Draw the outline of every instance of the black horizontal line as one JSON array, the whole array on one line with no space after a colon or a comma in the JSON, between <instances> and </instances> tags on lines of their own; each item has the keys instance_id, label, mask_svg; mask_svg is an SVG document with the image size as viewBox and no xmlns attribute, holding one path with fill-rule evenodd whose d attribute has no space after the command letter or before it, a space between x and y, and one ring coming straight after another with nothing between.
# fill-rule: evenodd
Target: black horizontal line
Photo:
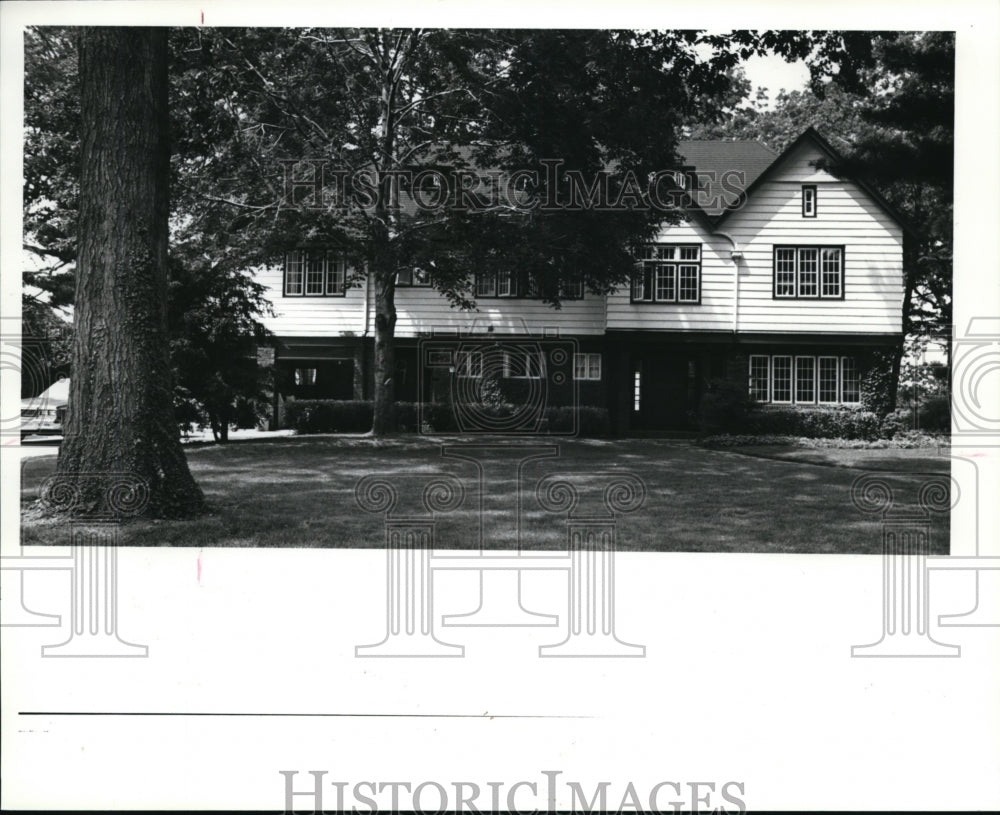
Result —
<instances>
[{"instance_id":1,"label":"black horizontal line","mask_svg":"<svg viewBox=\"0 0 1000 815\"><path fill-rule=\"evenodd\" d=\"M441 713L374 713L325 712L315 713L247 712L211 712L131 711L20 711L19 716L67 716L122 717L126 716L143 717L307 717L327 718L332 717L357 718L461 718L484 719L569 719L594 718L591 716L534 714L497 714L485 713L481 714Z\"/></svg>"}]
</instances>

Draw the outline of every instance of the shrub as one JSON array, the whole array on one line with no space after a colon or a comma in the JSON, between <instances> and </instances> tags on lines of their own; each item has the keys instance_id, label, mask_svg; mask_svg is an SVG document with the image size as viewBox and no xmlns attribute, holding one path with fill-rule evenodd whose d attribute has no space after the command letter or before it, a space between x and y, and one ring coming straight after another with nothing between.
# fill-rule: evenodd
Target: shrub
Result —
<instances>
[{"instance_id":1,"label":"shrub","mask_svg":"<svg viewBox=\"0 0 1000 815\"><path fill-rule=\"evenodd\" d=\"M287 403L285 409L285 423L299 433L366 432L371 428L373 417L373 403L369 401L337 400L294 400Z\"/></svg>"},{"instance_id":2,"label":"shrub","mask_svg":"<svg viewBox=\"0 0 1000 815\"><path fill-rule=\"evenodd\" d=\"M707 385L707 389L701 397L698 415L698 427L704 433L738 433L747 429L749 417L754 403L747 391L746 385L729 379L711 379Z\"/></svg>"},{"instance_id":3,"label":"shrub","mask_svg":"<svg viewBox=\"0 0 1000 815\"><path fill-rule=\"evenodd\" d=\"M880 424L877 414L868 411L845 408L800 408L768 407L754 410L749 417L748 426L751 433L757 435L780 435L813 438L876 439L880 433Z\"/></svg>"},{"instance_id":4,"label":"shrub","mask_svg":"<svg viewBox=\"0 0 1000 815\"><path fill-rule=\"evenodd\" d=\"M566 433L572 431L575 423L577 434L582 437L597 437L609 435L610 423L607 410L602 408L590 406L566 407L550 407L546 409L543 415L547 430L552 433Z\"/></svg>"},{"instance_id":5,"label":"shrub","mask_svg":"<svg viewBox=\"0 0 1000 815\"><path fill-rule=\"evenodd\" d=\"M918 405L918 429L933 432L948 432L951 428L951 404L950 397L944 393L939 395L929 396Z\"/></svg>"}]
</instances>

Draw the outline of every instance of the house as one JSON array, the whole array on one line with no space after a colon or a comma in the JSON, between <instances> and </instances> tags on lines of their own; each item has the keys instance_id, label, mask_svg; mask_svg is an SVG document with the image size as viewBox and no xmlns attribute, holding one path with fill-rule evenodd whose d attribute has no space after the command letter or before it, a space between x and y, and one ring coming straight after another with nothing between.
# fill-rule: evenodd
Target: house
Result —
<instances>
[{"instance_id":1,"label":"house","mask_svg":"<svg viewBox=\"0 0 1000 815\"><path fill-rule=\"evenodd\" d=\"M644 249L631 285L605 297L581 291L566 292L559 311L541 303L514 273L474 280L475 313L453 309L418 271L399 276L396 293L397 400L434 401L442 398L443 377L481 379L489 343L512 342L524 334L564 342L571 357L565 369L575 391L550 392L548 398L607 408L617 432L689 428L704 389L719 376L741 380L759 403L808 407L861 405L864 374L881 352L896 347L902 338L905 221L874 189L835 173L837 151L811 128L778 155L756 142L682 141L683 183L690 185L693 200L682 223L664 226L657 241ZM349 269L335 255L290 252L283 267L259 273L277 313L265 322L278 339L275 358L280 398L370 399L374 324L372 285L348 288ZM527 351L503 351L494 367L500 379L527 387L546 374ZM421 349L432 338L461 337L483 346L451 359L443 371Z\"/></svg>"}]
</instances>

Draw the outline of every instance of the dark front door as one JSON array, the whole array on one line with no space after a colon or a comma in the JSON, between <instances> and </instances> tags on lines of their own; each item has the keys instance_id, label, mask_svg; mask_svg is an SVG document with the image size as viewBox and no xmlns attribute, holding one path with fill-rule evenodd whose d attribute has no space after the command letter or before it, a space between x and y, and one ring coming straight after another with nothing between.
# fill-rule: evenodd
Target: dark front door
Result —
<instances>
[{"instance_id":1,"label":"dark front door","mask_svg":"<svg viewBox=\"0 0 1000 815\"><path fill-rule=\"evenodd\" d=\"M635 358L633 370L633 428L641 430L682 430L691 428L692 391L695 381L696 368L693 357L687 353L668 350L661 353L645 353Z\"/></svg>"}]
</instances>

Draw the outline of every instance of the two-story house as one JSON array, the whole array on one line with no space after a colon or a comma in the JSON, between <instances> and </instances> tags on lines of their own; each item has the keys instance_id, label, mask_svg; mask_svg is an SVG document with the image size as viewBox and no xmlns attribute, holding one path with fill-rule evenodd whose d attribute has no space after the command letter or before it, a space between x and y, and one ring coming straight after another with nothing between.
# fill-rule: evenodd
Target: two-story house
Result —
<instances>
[{"instance_id":1,"label":"two-story house","mask_svg":"<svg viewBox=\"0 0 1000 815\"><path fill-rule=\"evenodd\" d=\"M862 368L871 351L893 347L901 340L904 287L904 220L878 193L862 183L833 174L839 155L814 129L807 130L779 156L757 142L690 141L679 144L694 201L682 223L664 226L657 241L644 248L631 284L606 297L579 290L566 292L559 311L542 303L515 274L472 278L476 312L454 309L418 272L399 276L396 293L397 400L432 401L432 378L417 351L422 338L463 332L500 338L524 333L572 340L572 375L577 381L579 403L607 407L616 431L688 428L706 382L715 377L739 378L757 401L784 406L860 405ZM349 271L335 255L290 252L283 266L260 273L276 312L266 323L279 340L275 358L282 397L349 399L371 398L374 293L370 284L348 288ZM543 374L531 360L503 359L502 377L529 379ZM472 377L481 374L480 360L462 361L459 374Z\"/></svg>"}]
</instances>

